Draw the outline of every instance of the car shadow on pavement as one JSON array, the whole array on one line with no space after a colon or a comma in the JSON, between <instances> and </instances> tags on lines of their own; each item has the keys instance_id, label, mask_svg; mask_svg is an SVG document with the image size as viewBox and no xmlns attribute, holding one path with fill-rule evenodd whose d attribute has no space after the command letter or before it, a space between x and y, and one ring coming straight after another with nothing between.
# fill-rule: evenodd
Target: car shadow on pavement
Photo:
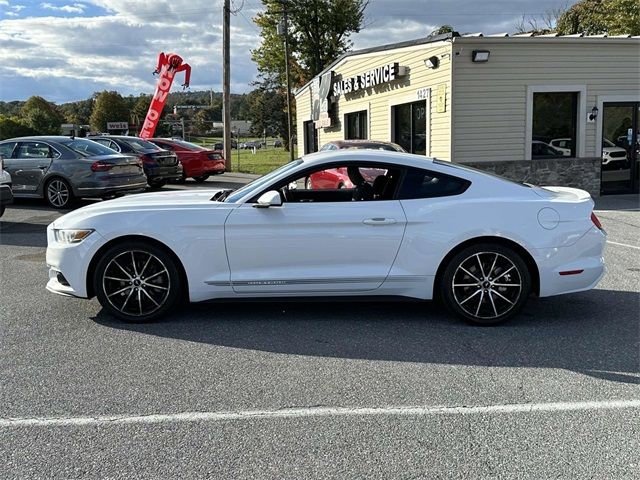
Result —
<instances>
[{"instance_id":1,"label":"car shadow on pavement","mask_svg":"<svg viewBox=\"0 0 640 480\"><path fill-rule=\"evenodd\" d=\"M47 238L46 234L47 224L23 222L0 221L0 245L30 247L39 247L46 248L47 244Z\"/></svg>"},{"instance_id":2,"label":"car shadow on pavement","mask_svg":"<svg viewBox=\"0 0 640 480\"><path fill-rule=\"evenodd\" d=\"M640 299L636 292L594 290L575 294L541 299L532 299L521 314L507 323L491 328L470 326L447 313L442 306L432 302L377 302L370 300L355 302L219 302L187 306L161 322L149 324L126 324L113 319L101 311L94 321L109 327L163 337L228 347L298 355L475 366L553 368L568 370L615 382L639 383L639 321Z\"/></svg>"}]
</instances>

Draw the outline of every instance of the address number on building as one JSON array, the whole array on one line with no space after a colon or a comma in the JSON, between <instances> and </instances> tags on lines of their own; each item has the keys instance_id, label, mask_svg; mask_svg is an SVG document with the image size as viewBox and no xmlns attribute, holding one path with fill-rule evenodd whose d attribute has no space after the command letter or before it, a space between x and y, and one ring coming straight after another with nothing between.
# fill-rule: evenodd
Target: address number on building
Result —
<instances>
[{"instance_id":1,"label":"address number on building","mask_svg":"<svg viewBox=\"0 0 640 480\"><path fill-rule=\"evenodd\" d=\"M416 95L418 99L419 100L427 100L429 96L430 88L421 88L423 89L419 89L416 91Z\"/></svg>"}]
</instances>

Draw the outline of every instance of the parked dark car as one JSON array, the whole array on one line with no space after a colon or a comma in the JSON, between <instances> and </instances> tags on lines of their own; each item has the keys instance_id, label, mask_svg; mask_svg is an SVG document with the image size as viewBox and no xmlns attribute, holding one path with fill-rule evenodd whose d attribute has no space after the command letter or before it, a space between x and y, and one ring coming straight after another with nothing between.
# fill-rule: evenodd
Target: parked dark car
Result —
<instances>
[{"instance_id":1,"label":"parked dark car","mask_svg":"<svg viewBox=\"0 0 640 480\"><path fill-rule=\"evenodd\" d=\"M214 150L218 150L223 151L224 149L224 143L222 142L216 142L213 147ZM237 141L233 139L231 141L231 148L233 149L237 149L238 147Z\"/></svg>"},{"instance_id":2,"label":"parked dark car","mask_svg":"<svg viewBox=\"0 0 640 480\"><path fill-rule=\"evenodd\" d=\"M282 140L278 139L276 139L273 144L274 149L275 148L282 147L283 145L283 144Z\"/></svg>"},{"instance_id":3,"label":"parked dark car","mask_svg":"<svg viewBox=\"0 0 640 480\"><path fill-rule=\"evenodd\" d=\"M169 181L183 179L183 169L175 153L165 150L150 142L137 137L128 136L102 135L100 136L90 136L89 138L111 149L124 154L137 156L143 163L144 171L147 177L148 185L153 188L161 188Z\"/></svg>"},{"instance_id":4,"label":"parked dark car","mask_svg":"<svg viewBox=\"0 0 640 480\"><path fill-rule=\"evenodd\" d=\"M171 151L175 153L183 167L183 179L190 177L199 183L204 182L209 176L225 173L225 162L222 152L218 150L207 149L196 144L181 140L161 138L153 138L148 140L161 148Z\"/></svg>"},{"instance_id":5,"label":"parked dark car","mask_svg":"<svg viewBox=\"0 0 640 480\"><path fill-rule=\"evenodd\" d=\"M9 139L0 142L0 153L4 158L4 168L11 175L13 196L20 197L45 198L53 208L67 208L75 197L108 197L118 194L144 190L147 183L140 160L136 156L120 154L98 143L86 139L61 136L33 136Z\"/></svg>"}]
</instances>

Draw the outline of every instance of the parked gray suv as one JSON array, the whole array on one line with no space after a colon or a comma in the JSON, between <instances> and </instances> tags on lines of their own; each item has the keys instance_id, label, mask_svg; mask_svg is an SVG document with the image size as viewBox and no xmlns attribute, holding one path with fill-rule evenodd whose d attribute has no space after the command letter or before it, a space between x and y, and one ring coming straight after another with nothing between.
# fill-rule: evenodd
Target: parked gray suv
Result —
<instances>
[{"instance_id":1,"label":"parked gray suv","mask_svg":"<svg viewBox=\"0 0 640 480\"><path fill-rule=\"evenodd\" d=\"M44 198L54 208L67 208L75 197L98 197L105 198L118 194L144 190L147 180L140 161L137 157L120 154L109 148L87 139L61 136L33 136L9 139L0 142L0 153L4 158L4 167L11 176L13 196L17 198L21 197Z\"/></svg>"}]
</instances>

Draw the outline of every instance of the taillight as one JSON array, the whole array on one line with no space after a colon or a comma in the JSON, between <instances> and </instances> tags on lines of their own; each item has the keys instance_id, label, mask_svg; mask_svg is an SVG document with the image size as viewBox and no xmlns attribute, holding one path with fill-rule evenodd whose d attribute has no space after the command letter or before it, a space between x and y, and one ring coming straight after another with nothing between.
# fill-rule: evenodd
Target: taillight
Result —
<instances>
[{"instance_id":1,"label":"taillight","mask_svg":"<svg viewBox=\"0 0 640 480\"><path fill-rule=\"evenodd\" d=\"M102 161L95 161L91 166L91 170L94 172L102 172L110 170L114 165L111 163L106 162Z\"/></svg>"},{"instance_id":2,"label":"taillight","mask_svg":"<svg viewBox=\"0 0 640 480\"><path fill-rule=\"evenodd\" d=\"M601 230L603 230L603 227L600 221L597 217L593 211L591 214L591 220L596 227Z\"/></svg>"},{"instance_id":3,"label":"taillight","mask_svg":"<svg viewBox=\"0 0 640 480\"><path fill-rule=\"evenodd\" d=\"M153 164L157 164L157 161L152 156L144 154L140 154L139 159L144 163Z\"/></svg>"}]
</instances>

